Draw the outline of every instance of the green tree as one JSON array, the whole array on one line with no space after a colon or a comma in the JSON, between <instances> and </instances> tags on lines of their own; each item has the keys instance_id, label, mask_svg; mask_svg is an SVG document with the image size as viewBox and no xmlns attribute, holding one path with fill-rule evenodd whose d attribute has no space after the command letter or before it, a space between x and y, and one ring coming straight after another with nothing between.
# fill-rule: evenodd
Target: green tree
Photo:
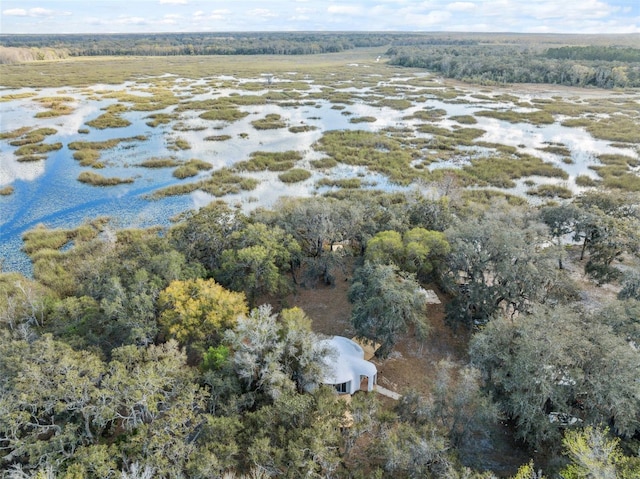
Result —
<instances>
[{"instance_id":1,"label":"green tree","mask_svg":"<svg viewBox=\"0 0 640 479\"><path fill-rule=\"evenodd\" d=\"M640 214L637 208L637 200L629 195L607 192L598 191L585 193L575 200L582 212L575 231L574 240L583 242L581 260L584 258L585 252L589 252L589 259L585 265L585 272L600 283L605 283L620 278L620 271L612 265L615 260L621 258L624 253L629 253L637 255L640 244Z\"/></svg>"},{"instance_id":2,"label":"green tree","mask_svg":"<svg viewBox=\"0 0 640 479\"><path fill-rule=\"evenodd\" d=\"M627 299L634 299L640 302L640 271L632 271L625 274L622 283L622 288L618 294L618 299L624 300Z\"/></svg>"},{"instance_id":3,"label":"green tree","mask_svg":"<svg viewBox=\"0 0 640 479\"><path fill-rule=\"evenodd\" d=\"M237 210L230 208L226 202L216 201L195 211L185 213L181 221L169 231L168 236L172 244L185 255L188 260L198 262L204 266L208 272L214 272L220 265L222 252L230 246L230 235L241 228L246 222L246 218Z\"/></svg>"},{"instance_id":4,"label":"green tree","mask_svg":"<svg viewBox=\"0 0 640 479\"><path fill-rule=\"evenodd\" d=\"M263 223L248 224L245 228L230 234L231 247L222 252L220 267L215 273L215 277L225 286L236 291L245 291L250 305L253 305L260 294L283 294L289 292L291 287L291 279L286 274L292 271L292 263L300 252L300 247L293 237L278 227L269 227Z\"/></svg>"},{"instance_id":5,"label":"green tree","mask_svg":"<svg viewBox=\"0 0 640 479\"><path fill-rule=\"evenodd\" d=\"M428 333L428 324L426 320L426 299L424 292L416 281L414 276L408 273L399 273L396 266L384 264L375 264L365 260L364 265L356 270L348 295L350 301L353 305L351 320L357 334L367 339L381 344L375 354L380 357L385 357L389 355L400 334L406 333L410 325L414 328L418 338L425 339Z\"/></svg>"},{"instance_id":6,"label":"green tree","mask_svg":"<svg viewBox=\"0 0 640 479\"><path fill-rule=\"evenodd\" d=\"M321 381L324 364L323 359L329 352L327 348L320 345L320 341L310 328L310 321L300 309L283 310L279 318L273 313L270 305L263 305L251 311L250 315L239 319L235 328L226 332L225 341L232 350L231 360L235 373L240 379L246 391L252 393L257 392L262 398L257 399L270 401L275 400L287 391L299 391L315 389Z\"/></svg>"},{"instance_id":7,"label":"green tree","mask_svg":"<svg viewBox=\"0 0 640 479\"><path fill-rule=\"evenodd\" d=\"M22 463L34 468L47 463L56 464L63 456L72 454L79 445L93 442L105 431L111 415L109 406L100 402L100 380L107 368L98 356L87 351L76 351L66 344L56 340L50 335L45 335L32 342L10 340L4 334L0 338L0 431L3 452L0 461L3 468L14 463Z\"/></svg>"},{"instance_id":8,"label":"green tree","mask_svg":"<svg viewBox=\"0 0 640 479\"><path fill-rule=\"evenodd\" d=\"M618 435L632 436L640 426L640 384L635 380L636 372L640 366L640 355L625 335L617 333L612 326L603 322L599 314L588 315L565 307L538 308L530 315L523 315L513 320L494 318L472 340L470 351L473 362L481 369L507 414L516 421L518 436L533 444L558 443L562 429L610 422ZM618 325L620 331L628 330Z\"/></svg>"},{"instance_id":9,"label":"green tree","mask_svg":"<svg viewBox=\"0 0 640 479\"><path fill-rule=\"evenodd\" d=\"M447 306L447 320L453 324L464 324L469 327L487 322L491 316L500 313L512 316L520 312L526 312L530 305L539 302L544 303L554 292L562 277L555 267L555 252L543 246L546 241L545 232L528 211L515 209L504 212L489 213L478 219L468 219L446 232L452 250L447 259L447 270L442 279L447 291L454 295L453 299Z\"/></svg>"},{"instance_id":10,"label":"green tree","mask_svg":"<svg viewBox=\"0 0 640 479\"><path fill-rule=\"evenodd\" d=\"M564 238L571 233L575 233L578 219L580 218L580 211L575 205L571 204L551 206L543 208L540 213L542 221L548 226L550 235L557 245L559 254L558 261L558 265L559 269L563 269L563 264L562 262L564 249L562 243Z\"/></svg>"},{"instance_id":11,"label":"green tree","mask_svg":"<svg viewBox=\"0 0 640 479\"><path fill-rule=\"evenodd\" d=\"M6 328L17 338L27 339L33 334L34 330L42 326L44 321L48 303L52 301L53 293L36 281L30 280L17 273L0 273L0 328Z\"/></svg>"}]
</instances>

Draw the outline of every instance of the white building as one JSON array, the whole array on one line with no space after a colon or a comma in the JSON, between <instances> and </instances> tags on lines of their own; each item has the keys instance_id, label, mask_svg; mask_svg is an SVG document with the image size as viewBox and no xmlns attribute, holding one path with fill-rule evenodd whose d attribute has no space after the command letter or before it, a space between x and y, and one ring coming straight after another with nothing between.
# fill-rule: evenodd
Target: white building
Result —
<instances>
[{"instance_id":1,"label":"white building","mask_svg":"<svg viewBox=\"0 0 640 479\"><path fill-rule=\"evenodd\" d=\"M340 394L353 394L360 390L373 391L377 378L377 369L375 365L364 359L364 351L362 347L351 339L339 336L335 336L331 338L323 340L323 346L326 345L336 353L325 357L326 370L322 384L333 385Z\"/></svg>"}]
</instances>

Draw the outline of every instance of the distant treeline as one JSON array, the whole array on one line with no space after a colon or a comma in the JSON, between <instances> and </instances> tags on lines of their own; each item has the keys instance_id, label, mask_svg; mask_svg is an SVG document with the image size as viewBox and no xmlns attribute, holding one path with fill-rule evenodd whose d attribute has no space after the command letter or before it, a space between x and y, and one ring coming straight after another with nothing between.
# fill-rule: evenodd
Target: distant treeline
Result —
<instances>
[{"instance_id":1,"label":"distant treeline","mask_svg":"<svg viewBox=\"0 0 640 479\"><path fill-rule=\"evenodd\" d=\"M49 60L55 60L65 58L68 56L65 50L49 48L39 48L33 47L29 48L19 47L8 47L0 46L0 64L10 64Z\"/></svg>"},{"instance_id":2,"label":"distant treeline","mask_svg":"<svg viewBox=\"0 0 640 479\"><path fill-rule=\"evenodd\" d=\"M549 48L545 55L547 58L560 59L585 60L597 60L626 62L631 63L636 62L640 62L640 49L627 47L618 47L596 46L591 46L582 47L574 46L568 46L557 48Z\"/></svg>"},{"instance_id":3,"label":"distant treeline","mask_svg":"<svg viewBox=\"0 0 640 479\"><path fill-rule=\"evenodd\" d=\"M458 46L444 45L412 47L390 47L386 54L391 57L390 63L396 65L429 69L450 78L487 84L522 83L547 83L574 86L593 86L603 88L626 87L640 87L640 49L596 46L581 47L573 46L550 48L540 53L527 45L517 46L512 45L486 44Z\"/></svg>"},{"instance_id":4,"label":"distant treeline","mask_svg":"<svg viewBox=\"0 0 640 479\"><path fill-rule=\"evenodd\" d=\"M378 47L392 44L403 45L428 44L476 44L474 40L434 36L426 37L422 34L366 33L287 32L225 33L176 33L154 34L115 34L103 35L87 34L65 35L0 35L0 45L7 47L34 48L52 48L65 51L71 56L122 55L164 56L169 55L246 55L271 54L298 55L308 54L333 53L360 47Z\"/></svg>"},{"instance_id":5,"label":"distant treeline","mask_svg":"<svg viewBox=\"0 0 640 479\"><path fill-rule=\"evenodd\" d=\"M0 35L0 63L15 63L62 58L69 56L160 56L183 55L302 55L340 52L363 47L388 47L387 54L392 65L425 68L439 73L446 77L489 84L520 83L548 83L575 86L592 86L604 88L640 86L640 49L632 47L638 43L635 35L604 36L564 35L540 35L460 33L300 32L209 32L204 33L20 35Z\"/></svg>"}]
</instances>

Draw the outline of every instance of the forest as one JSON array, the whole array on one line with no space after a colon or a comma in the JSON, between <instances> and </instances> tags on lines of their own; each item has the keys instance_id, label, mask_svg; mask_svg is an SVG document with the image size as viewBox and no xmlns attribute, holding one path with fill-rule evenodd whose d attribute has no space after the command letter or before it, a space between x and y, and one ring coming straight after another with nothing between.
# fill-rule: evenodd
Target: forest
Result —
<instances>
[{"instance_id":1,"label":"forest","mask_svg":"<svg viewBox=\"0 0 640 479\"><path fill-rule=\"evenodd\" d=\"M82 56L255 55L302 55L340 52L365 47L386 47L391 64L429 69L449 78L486 84L525 83L545 83L603 88L634 87L640 86L640 49L635 35L612 36L603 41L602 37L585 35L552 35L445 33L268 32L210 33L127 34L93 35L84 34L66 35L0 35L0 63L10 63Z\"/></svg>"},{"instance_id":2,"label":"forest","mask_svg":"<svg viewBox=\"0 0 640 479\"><path fill-rule=\"evenodd\" d=\"M70 230L37 228L24 235L24 247L34 263L33 280L12 272L0 275L0 444L2 468L12 477L203 477L384 477L495 478L491 471L475 471L464 466L464 444L495 421L507 421L526 451L545 451L547 471L525 462L513 478L639 477L640 387L636 371L640 370L640 273L630 267L638 258L640 211L636 196L593 190L565 204L549 203L538 208L499 197L475 202L451 185L437 198L376 192L281 200L274 208L245 213L220 201L183 215L169 229L116 230L103 218ZM421 341L430 334L429 311L420 292L421 285L436 284L447 298L446 319L449 328L469 333L467 362L458 367L446 362L436 365L436 383L429 394L407 389L397 403L385 403L372 394L357 393L348 404L319 382L323 352L303 308L288 306L292 293L309 288L333 288L340 270L350 277L348 296L353 307L351 322L358 335L381 345L376 354L383 360L407 334ZM594 308L581 303L581 289L565 271L568 256L577 260L592 284L621 283L618 296Z\"/></svg>"}]
</instances>

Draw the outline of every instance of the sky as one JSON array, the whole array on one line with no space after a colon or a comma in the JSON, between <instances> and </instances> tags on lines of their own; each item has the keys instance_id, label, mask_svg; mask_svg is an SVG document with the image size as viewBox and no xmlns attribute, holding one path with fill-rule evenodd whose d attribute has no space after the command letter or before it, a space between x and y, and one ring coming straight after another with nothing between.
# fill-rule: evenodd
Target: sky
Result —
<instances>
[{"instance_id":1,"label":"sky","mask_svg":"<svg viewBox=\"0 0 640 479\"><path fill-rule=\"evenodd\" d=\"M0 34L36 33L110 33L264 31L450 31L473 32L571 33L640 33L640 0L467 0L457 1L435 0L221 0L0 0Z\"/></svg>"}]
</instances>

